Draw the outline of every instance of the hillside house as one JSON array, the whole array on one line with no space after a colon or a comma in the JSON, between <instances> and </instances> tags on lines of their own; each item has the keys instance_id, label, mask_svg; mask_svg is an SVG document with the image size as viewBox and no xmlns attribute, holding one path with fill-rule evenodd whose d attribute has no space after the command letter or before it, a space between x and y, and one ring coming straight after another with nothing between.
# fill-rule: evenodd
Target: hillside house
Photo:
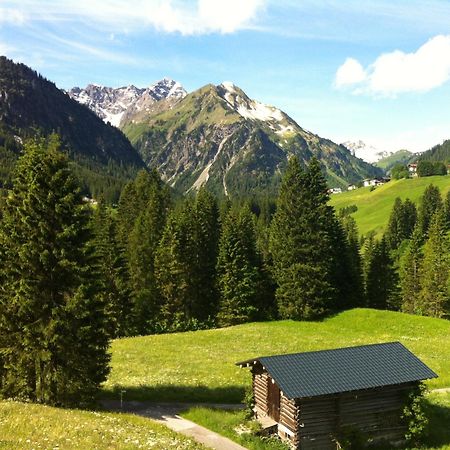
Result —
<instances>
[{"instance_id":1,"label":"hillside house","mask_svg":"<svg viewBox=\"0 0 450 450\"><path fill-rule=\"evenodd\" d=\"M241 367L251 367L256 418L266 427L272 429L284 440L288 441L294 449L309 450L325 450L339 448L337 442L342 431L351 429L363 434L365 438L374 442L385 440L392 442L402 442L407 428L400 420L408 393L422 380L437 377L435 373L399 342L393 342L329 350L263 357L236 363Z\"/></svg>"},{"instance_id":2,"label":"hillside house","mask_svg":"<svg viewBox=\"0 0 450 450\"><path fill-rule=\"evenodd\" d=\"M417 163L410 163L412 164L408 164L408 171L411 177L412 176L417 176Z\"/></svg>"},{"instance_id":3,"label":"hillside house","mask_svg":"<svg viewBox=\"0 0 450 450\"><path fill-rule=\"evenodd\" d=\"M376 186L382 185L390 181L390 178L384 177L378 177L380 178L368 179L363 180L363 187Z\"/></svg>"}]
</instances>

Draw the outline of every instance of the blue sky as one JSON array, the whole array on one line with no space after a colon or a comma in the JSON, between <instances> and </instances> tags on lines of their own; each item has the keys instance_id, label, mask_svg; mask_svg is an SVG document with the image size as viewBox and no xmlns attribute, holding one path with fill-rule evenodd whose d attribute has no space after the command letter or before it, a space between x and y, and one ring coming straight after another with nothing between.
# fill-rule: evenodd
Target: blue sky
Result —
<instances>
[{"instance_id":1,"label":"blue sky","mask_svg":"<svg viewBox=\"0 0 450 450\"><path fill-rule=\"evenodd\" d=\"M282 109L305 128L337 142L361 139L383 150L409 149L413 151L424 150L450 136L450 2L442 0L419 1L415 0L321 0L134 0L0 0L0 53L31 66L62 88L85 85L92 82L115 87L131 84L142 87L166 76L176 79L190 92L208 83L232 81L246 91L249 96Z\"/></svg>"}]
</instances>

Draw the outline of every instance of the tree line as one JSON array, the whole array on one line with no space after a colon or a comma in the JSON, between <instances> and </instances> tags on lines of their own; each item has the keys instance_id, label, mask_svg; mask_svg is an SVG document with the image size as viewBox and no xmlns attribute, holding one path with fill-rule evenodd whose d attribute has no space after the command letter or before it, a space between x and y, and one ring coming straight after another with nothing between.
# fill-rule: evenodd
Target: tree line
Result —
<instances>
[{"instance_id":1,"label":"tree line","mask_svg":"<svg viewBox=\"0 0 450 450\"><path fill-rule=\"evenodd\" d=\"M369 235L364 245L364 269L366 282L367 298L377 299L380 308L388 308L416 314L438 317L448 317L450 310L450 294L449 289L450 261L449 257L450 247L449 235L450 225L450 193L443 199L438 188L431 184L426 188L417 208L408 198L404 201L397 197L393 206L386 231L379 241ZM373 284L371 280L376 280Z\"/></svg>"},{"instance_id":2,"label":"tree line","mask_svg":"<svg viewBox=\"0 0 450 450\"><path fill-rule=\"evenodd\" d=\"M450 197L443 202L437 189L431 185L426 191L418 212L411 201L396 201L385 235L379 241L370 236L361 243L355 222L348 211L338 214L328 203L327 185L319 162L314 158L304 168L295 157L290 159L275 206L265 198L247 202L219 201L203 187L193 196L176 197L155 171L142 171L124 187L117 209L100 200L96 208L83 200L82 191L56 136L28 142L17 165L12 187L0 205L0 396L29 399L50 404L90 403L109 372L108 342L115 337L226 326L257 320L286 319L309 320L354 307L386 308L441 317L448 313L448 229L450 222Z\"/></svg>"}]
</instances>

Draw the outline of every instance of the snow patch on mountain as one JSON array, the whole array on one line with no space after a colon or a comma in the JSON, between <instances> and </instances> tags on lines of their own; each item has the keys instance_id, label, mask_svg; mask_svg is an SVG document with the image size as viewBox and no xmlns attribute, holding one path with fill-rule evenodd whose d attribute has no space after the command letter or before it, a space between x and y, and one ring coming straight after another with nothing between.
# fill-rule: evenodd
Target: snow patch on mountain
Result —
<instances>
[{"instance_id":1,"label":"snow patch on mountain","mask_svg":"<svg viewBox=\"0 0 450 450\"><path fill-rule=\"evenodd\" d=\"M370 163L374 163L383 158L388 156L388 152L384 151L378 149L372 145L368 144L361 140L356 141L347 141L340 144L349 149L352 155L364 160L365 161Z\"/></svg>"},{"instance_id":2,"label":"snow patch on mountain","mask_svg":"<svg viewBox=\"0 0 450 450\"><path fill-rule=\"evenodd\" d=\"M67 93L70 97L87 106L106 122L118 127L125 113L131 109L136 112L148 110L148 105L165 99L181 99L185 97L187 93L180 83L168 78L164 78L147 88L138 88L132 85L118 88L107 87L95 84L90 84L85 88L74 87Z\"/></svg>"}]
</instances>

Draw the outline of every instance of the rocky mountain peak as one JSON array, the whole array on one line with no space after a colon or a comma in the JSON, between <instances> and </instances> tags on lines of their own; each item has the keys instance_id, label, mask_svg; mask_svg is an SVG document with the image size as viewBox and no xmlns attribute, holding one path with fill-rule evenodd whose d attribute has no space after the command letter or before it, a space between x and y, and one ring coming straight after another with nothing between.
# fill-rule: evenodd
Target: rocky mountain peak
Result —
<instances>
[{"instance_id":1,"label":"rocky mountain peak","mask_svg":"<svg viewBox=\"0 0 450 450\"><path fill-rule=\"evenodd\" d=\"M133 85L116 88L107 87L96 84L89 84L84 88L75 87L67 92L70 97L87 106L106 122L118 127L125 113L132 110L134 114L144 111L149 105L159 101L167 99L176 100L184 98L187 94L181 84L169 78L164 78L147 88L139 88Z\"/></svg>"}]
</instances>

